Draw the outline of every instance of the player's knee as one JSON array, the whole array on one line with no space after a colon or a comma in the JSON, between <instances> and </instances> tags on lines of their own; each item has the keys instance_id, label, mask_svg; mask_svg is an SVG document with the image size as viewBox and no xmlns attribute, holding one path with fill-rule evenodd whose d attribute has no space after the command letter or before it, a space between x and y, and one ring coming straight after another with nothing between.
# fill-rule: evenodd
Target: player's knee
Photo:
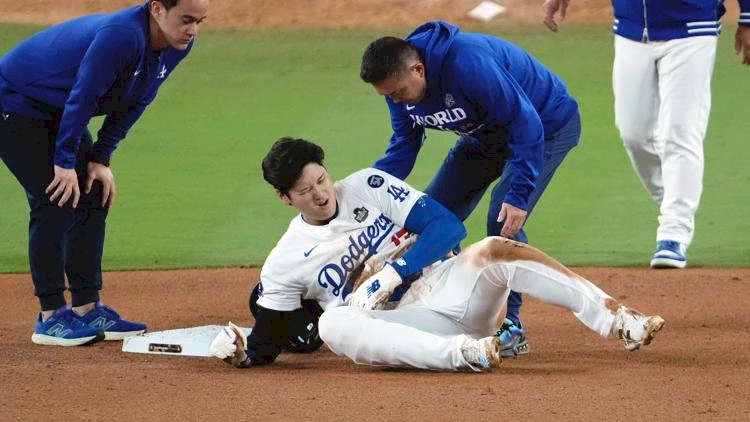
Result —
<instances>
[{"instance_id":1,"label":"player's knee","mask_svg":"<svg viewBox=\"0 0 750 422\"><path fill-rule=\"evenodd\" d=\"M319 334L322 341L329 346L329 348L338 353L342 345L348 343L347 335L357 328L351 323L352 319L356 318L358 314L364 313L362 309L345 306L341 306L324 311L320 317L318 323Z\"/></svg>"}]
</instances>

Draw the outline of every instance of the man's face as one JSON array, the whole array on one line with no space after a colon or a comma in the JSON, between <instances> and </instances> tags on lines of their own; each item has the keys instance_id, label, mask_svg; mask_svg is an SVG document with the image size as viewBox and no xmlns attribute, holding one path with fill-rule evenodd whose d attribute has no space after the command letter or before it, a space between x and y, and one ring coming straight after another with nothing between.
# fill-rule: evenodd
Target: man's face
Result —
<instances>
[{"instance_id":1,"label":"man's face","mask_svg":"<svg viewBox=\"0 0 750 422\"><path fill-rule=\"evenodd\" d=\"M170 46L178 50L185 50L198 33L198 27L206 18L209 6L209 0L180 0L175 6L168 10L158 1L151 2L151 14L158 27L158 34L151 34L152 48L159 50Z\"/></svg>"},{"instance_id":2,"label":"man's face","mask_svg":"<svg viewBox=\"0 0 750 422\"><path fill-rule=\"evenodd\" d=\"M425 69L423 63L416 61L409 66L406 72L391 77L379 82L372 84L376 91L381 95L389 97L395 103L405 103L410 105L414 105L420 102L424 96L426 91L426 86Z\"/></svg>"},{"instance_id":3,"label":"man's face","mask_svg":"<svg viewBox=\"0 0 750 422\"><path fill-rule=\"evenodd\" d=\"M334 186L326 169L322 166L316 163L309 163L304 168L299 178L293 187L289 190L288 194L278 193L280 198L283 202L293 206L301 213L306 222L312 225L321 225L328 221L336 213L336 196Z\"/></svg>"}]
</instances>

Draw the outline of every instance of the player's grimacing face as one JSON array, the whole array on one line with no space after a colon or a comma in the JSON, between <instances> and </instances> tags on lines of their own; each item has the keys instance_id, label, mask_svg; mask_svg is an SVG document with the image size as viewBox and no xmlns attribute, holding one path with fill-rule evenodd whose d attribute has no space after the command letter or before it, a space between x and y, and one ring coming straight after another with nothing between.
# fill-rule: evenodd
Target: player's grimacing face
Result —
<instances>
[{"instance_id":1,"label":"player's grimacing face","mask_svg":"<svg viewBox=\"0 0 750 422\"><path fill-rule=\"evenodd\" d=\"M322 166L316 163L308 163L304 168L299 178L293 187L289 190L288 195L281 196L283 201L293 206L300 212L307 223L314 225L321 225L328 221L336 213L336 196L333 183L326 169Z\"/></svg>"},{"instance_id":2,"label":"player's grimacing face","mask_svg":"<svg viewBox=\"0 0 750 422\"><path fill-rule=\"evenodd\" d=\"M414 105L420 102L424 96L426 91L426 86L425 69L423 63L419 62L414 62L404 73L390 77L382 81L372 84L376 91L381 95L389 97L395 103L405 103L410 105Z\"/></svg>"},{"instance_id":3,"label":"player's grimacing face","mask_svg":"<svg viewBox=\"0 0 750 422\"><path fill-rule=\"evenodd\" d=\"M155 49L160 49L170 46L178 50L185 50L189 44L198 34L198 27L206 18L209 6L209 0L180 0L177 4L168 10L165 9L162 4L156 1L152 2L151 14L158 26L158 35L152 34L152 44Z\"/></svg>"}]
</instances>

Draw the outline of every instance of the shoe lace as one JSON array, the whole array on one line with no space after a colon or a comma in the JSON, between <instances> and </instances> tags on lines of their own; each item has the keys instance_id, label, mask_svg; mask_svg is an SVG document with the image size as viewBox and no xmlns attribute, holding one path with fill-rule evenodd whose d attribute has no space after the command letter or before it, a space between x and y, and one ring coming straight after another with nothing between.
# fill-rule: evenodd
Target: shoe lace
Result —
<instances>
[{"instance_id":1,"label":"shoe lace","mask_svg":"<svg viewBox=\"0 0 750 422\"><path fill-rule=\"evenodd\" d=\"M86 325L71 309L56 315L56 319L60 321L65 325L69 326L69 328L80 328Z\"/></svg>"},{"instance_id":2,"label":"shoe lace","mask_svg":"<svg viewBox=\"0 0 750 422\"><path fill-rule=\"evenodd\" d=\"M501 337L506 334L510 336L511 335L513 334L513 329L518 327L514 322L508 319L505 319L500 328L496 331L496 336Z\"/></svg>"}]
</instances>

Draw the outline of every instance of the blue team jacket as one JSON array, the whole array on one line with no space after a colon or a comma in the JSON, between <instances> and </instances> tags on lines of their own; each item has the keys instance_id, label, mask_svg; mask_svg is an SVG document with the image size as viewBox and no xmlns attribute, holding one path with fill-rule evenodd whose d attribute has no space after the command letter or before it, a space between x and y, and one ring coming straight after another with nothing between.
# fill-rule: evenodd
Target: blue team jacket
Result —
<instances>
[{"instance_id":1,"label":"blue team jacket","mask_svg":"<svg viewBox=\"0 0 750 422\"><path fill-rule=\"evenodd\" d=\"M618 35L636 41L660 41L697 36L717 36L721 28L719 20L725 12L724 0L612 0L614 11L614 22L613 31ZM741 13L738 25L750 26L750 0L738 0Z\"/></svg>"},{"instance_id":2,"label":"blue team jacket","mask_svg":"<svg viewBox=\"0 0 750 422\"><path fill-rule=\"evenodd\" d=\"M148 3L111 14L88 15L50 27L32 36L19 44L0 59L0 101L3 111L43 120L60 120L56 142L54 164L64 168L73 168L83 133L92 117L106 114L93 154L105 163L128 131L155 97L159 87L192 48L192 42L184 52L169 47L157 52L150 47L148 36L149 9Z\"/></svg>"},{"instance_id":3,"label":"blue team jacket","mask_svg":"<svg viewBox=\"0 0 750 422\"><path fill-rule=\"evenodd\" d=\"M486 156L512 161L511 188L504 201L522 209L527 209L527 200L542 166L545 134L552 134L562 127L578 111L578 104L571 96L562 80L521 48L497 37L483 34L461 32L457 27L441 21L431 21L417 28L406 39L423 53L426 68L427 90L421 102L413 106L402 103L396 104L386 96L394 132L384 156L374 166L404 180L411 171L423 142L426 128L455 132L476 142Z\"/></svg>"}]
</instances>

